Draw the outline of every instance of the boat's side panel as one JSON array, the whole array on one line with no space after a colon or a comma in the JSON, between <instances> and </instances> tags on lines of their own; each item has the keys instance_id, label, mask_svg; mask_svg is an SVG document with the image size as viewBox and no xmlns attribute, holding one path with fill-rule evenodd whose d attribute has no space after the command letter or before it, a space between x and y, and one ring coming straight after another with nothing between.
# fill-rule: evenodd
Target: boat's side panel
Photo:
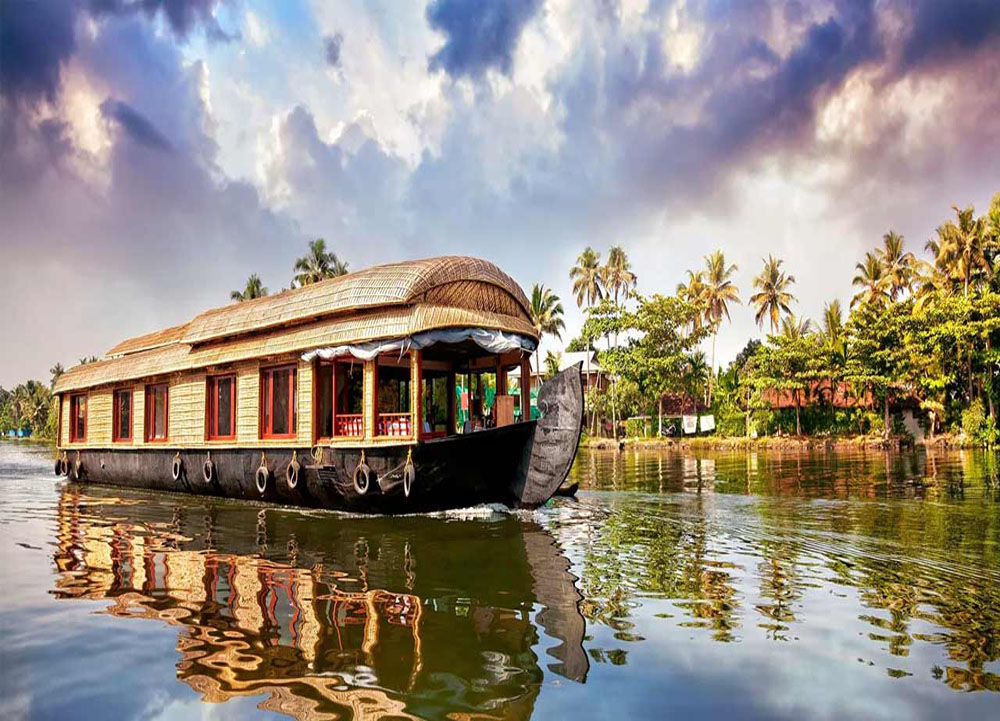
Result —
<instances>
[{"instance_id":1,"label":"boat's side panel","mask_svg":"<svg viewBox=\"0 0 1000 721\"><path fill-rule=\"evenodd\" d=\"M524 448L529 446L535 423L527 423L414 445L385 445L362 448L324 448L319 463L311 457L309 447L291 446L250 449L232 448L194 449L158 448L92 448L68 451L70 478L81 482L190 493L370 513L410 513L462 507L483 503L514 503L510 493L511 479L517 476ZM371 470L368 492L360 494L354 484L355 470L363 463ZM299 463L299 478L295 489L287 481L287 470L294 457ZM262 463L269 471L264 494L256 490L256 474ZM407 464L412 464L413 480L410 495L404 494L403 477ZM213 463L212 479L206 483L202 469L208 459ZM179 478L173 478L174 458L180 461Z\"/></svg>"}]
</instances>

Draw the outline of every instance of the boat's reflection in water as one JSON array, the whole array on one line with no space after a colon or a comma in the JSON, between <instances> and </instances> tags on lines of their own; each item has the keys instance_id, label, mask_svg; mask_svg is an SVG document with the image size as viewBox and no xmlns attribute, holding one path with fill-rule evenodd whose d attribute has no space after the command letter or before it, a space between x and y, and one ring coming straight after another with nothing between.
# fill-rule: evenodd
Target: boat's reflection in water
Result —
<instances>
[{"instance_id":1,"label":"boat's reflection in water","mask_svg":"<svg viewBox=\"0 0 1000 721\"><path fill-rule=\"evenodd\" d=\"M488 521L429 518L351 518L225 503L213 504L193 499L118 495L109 489L66 487L60 499L56 597L110 600L106 613L117 617L155 619L177 628L177 677L199 692L205 701L220 702L239 696L263 695L262 708L302 718L381 717L528 718L547 673L583 683L589 666L582 645L585 629L578 607L580 597L567 561L548 533L536 524L511 517Z\"/></svg>"}]
</instances>

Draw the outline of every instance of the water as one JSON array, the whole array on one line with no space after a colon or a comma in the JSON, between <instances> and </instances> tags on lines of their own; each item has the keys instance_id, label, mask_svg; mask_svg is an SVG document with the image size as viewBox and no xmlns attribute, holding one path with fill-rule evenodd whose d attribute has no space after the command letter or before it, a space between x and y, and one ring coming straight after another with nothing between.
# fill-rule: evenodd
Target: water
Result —
<instances>
[{"instance_id":1,"label":"water","mask_svg":"<svg viewBox=\"0 0 1000 721\"><path fill-rule=\"evenodd\" d=\"M52 475L45 449L0 444L0 635L0 718L425 718L432 719L625 718L960 718L1000 718L1000 497L997 456L979 453L662 455L655 453L582 453L572 477L583 485L577 501L562 499L535 513L511 513L485 508L435 517L369 518L71 484Z\"/></svg>"}]
</instances>

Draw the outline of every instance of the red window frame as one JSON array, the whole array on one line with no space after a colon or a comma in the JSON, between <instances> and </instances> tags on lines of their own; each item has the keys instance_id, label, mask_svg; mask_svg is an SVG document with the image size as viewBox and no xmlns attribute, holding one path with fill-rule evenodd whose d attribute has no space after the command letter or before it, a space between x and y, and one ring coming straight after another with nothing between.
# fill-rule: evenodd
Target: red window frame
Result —
<instances>
[{"instance_id":1,"label":"red window frame","mask_svg":"<svg viewBox=\"0 0 1000 721\"><path fill-rule=\"evenodd\" d=\"M70 395L70 417L69 440L72 443L86 442L87 437L88 413L89 402L87 393L79 393ZM82 416L83 422L83 431L82 435L78 432L77 425L79 404L82 399L84 403Z\"/></svg>"},{"instance_id":2,"label":"red window frame","mask_svg":"<svg viewBox=\"0 0 1000 721\"><path fill-rule=\"evenodd\" d=\"M236 428L237 386L237 377L235 373L208 377L206 393L206 439L212 441L224 440L229 441L235 440L237 436ZM222 436L217 433L218 425L218 384L222 381L232 382L230 417L230 424L231 434Z\"/></svg>"},{"instance_id":3,"label":"red window frame","mask_svg":"<svg viewBox=\"0 0 1000 721\"><path fill-rule=\"evenodd\" d=\"M260 373L259 433L260 439L297 439L297 367L294 363L266 368L261 368ZM289 432L281 434L273 433L273 424L274 416L273 412L264 412L272 407L275 389L275 374L286 370L290 371L289 375L288 388L283 391L289 394Z\"/></svg>"},{"instance_id":4,"label":"red window frame","mask_svg":"<svg viewBox=\"0 0 1000 721\"><path fill-rule=\"evenodd\" d=\"M364 367L358 361L332 360L319 360L315 366L314 375L314 400L313 404L314 412L314 433L316 442L330 441L336 438L345 438L354 439L363 438L366 424L363 403L362 404L362 412L358 414L339 414L337 408L337 397L338 393L337 378L337 364L348 366L355 364ZM317 380L319 367L331 369L331 398L332 420L332 436L320 435L319 401L320 391L320 385ZM348 419L343 425L357 428L357 432L338 432L338 414L342 421ZM357 419L357 423L351 422Z\"/></svg>"},{"instance_id":5,"label":"red window frame","mask_svg":"<svg viewBox=\"0 0 1000 721\"><path fill-rule=\"evenodd\" d=\"M169 439L169 383L147 384L145 391L145 441L148 443L166 443ZM155 397L156 391L162 388L164 391L164 436L160 438L153 437L154 418L155 410L154 403L150 401Z\"/></svg>"},{"instance_id":6,"label":"red window frame","mask_svg":"<svg viewBox=\"0 0 1000 721\"><path fill-rule=\"evenodd\" d=\"M391 437L410 437L414 436L412 395L413 383L413 368L409 352L403 354L408 363L406 367L410 374L410 410L403 413L381 413L379 409L379 378L380 372L378 358L376 358L374 364L373 395L374 437L380 438ZM398 363L395 367L402 368Z\"/></svg>"},{"instance_id":7,"label":"red window frame","mask_svg":"<svg viewBox=\"0 0 1000 721\"><path fill-rule=\"evenodd\" d=\"M118 389L113 392L113 409L112 438L113 442L131 442L133 438L134 428L134 399L133 390L129 388ZM126 434L122 432L120 425L121 414L120 409L123 402L123 396L127 394L128 398L129 410L129 427Z\"/></svg>"}]
</instances>

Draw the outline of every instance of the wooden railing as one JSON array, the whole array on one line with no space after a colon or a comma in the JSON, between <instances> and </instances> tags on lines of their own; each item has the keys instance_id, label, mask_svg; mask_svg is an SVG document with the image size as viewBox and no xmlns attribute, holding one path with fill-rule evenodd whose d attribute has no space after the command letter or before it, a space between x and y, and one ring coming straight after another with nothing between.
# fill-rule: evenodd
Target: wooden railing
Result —
<instances>
[{"instance_id":1,"label":"wooden railing","mask_svg":"<svg viewBox=\"0 0 1000 721\"><path fill-rule=\"evenodd\" d=\"M334 432L336 436L361 437L364 435L364 423L362 414L337 414L335 428Z\"/></svg>"},{"instance_id":2,"label":"wooden railing","mask_svg":"<svg viewBox=\"0 0 1000 721\"><path fill-rule=\"evenodd\" d=\"M412 428L411 413L379 413L377 423L376 434L382 436L398 436L400 437L412 435Z\"/></svg>"}]
</instances>

